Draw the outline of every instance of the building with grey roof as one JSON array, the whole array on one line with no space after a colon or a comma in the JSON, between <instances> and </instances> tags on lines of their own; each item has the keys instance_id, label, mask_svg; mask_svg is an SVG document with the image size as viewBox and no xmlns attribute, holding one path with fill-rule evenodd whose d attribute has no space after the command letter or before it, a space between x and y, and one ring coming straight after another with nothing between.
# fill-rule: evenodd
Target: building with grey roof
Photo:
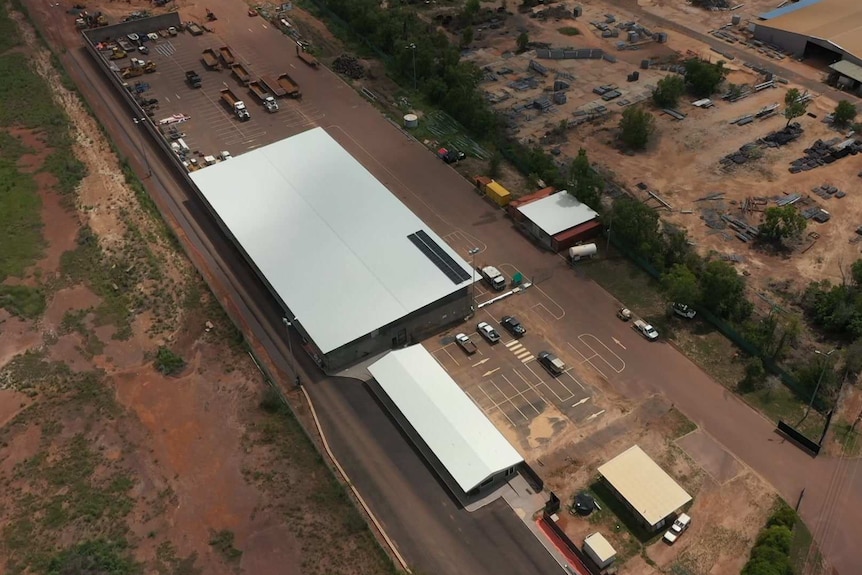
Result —
<instances>
[{"instance_id":1,"label":"building with grey roof","mask_svg":"<svg viewBox=\"0 0 862 575\"><path fill-rule=\"evenodd\" d=\"M415 342L470 314L471 267L324 130L316 128L190 173L191 177L214 216L285 311L284 315L307 341L307 349L326 370L334 371L386 350Z\"/></svg>"}]
</instances>

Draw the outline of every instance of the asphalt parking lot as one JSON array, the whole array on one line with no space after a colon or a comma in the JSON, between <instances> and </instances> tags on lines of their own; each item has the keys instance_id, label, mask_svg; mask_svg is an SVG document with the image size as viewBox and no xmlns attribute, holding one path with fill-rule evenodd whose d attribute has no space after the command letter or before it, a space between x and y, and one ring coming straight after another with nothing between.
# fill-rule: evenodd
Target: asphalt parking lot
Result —
<instances>
[{"instance_id":1,"label":"asphalt parking lot","mask_svg":"<svg viewBox=\"0 0 862 575\"><path fill-rule=\"evenodd\" d=\"M235 156L258 147L269 144L319 125L324 115L311 101L286 97L278 99L279 109L276 113L268 113L250 91L237 80L228 69L207 70L201 62L202 50L209 48L217 49L225 44L212 35L194 36L187 33L149 43L149 55L135 55L157 63L157 72L126 80L131 85L140 82L150 87L142 94L149 98L157 98L160 104L152 120L158 125L159 120L177 114L188 115L190 119L174 126L185 134L183 138L196 157L215 155L225 149ZM270 63L255 61L235 46L229 46L238 60L250 72L253 80L265 75L277 76L286 72L290 74L294 64L282 64L286 69L278 69ZM220 91L228 87L247 105L251 118L247 121L240 121L222 101ZM202 78L202 88L194 89L186 81L185 74L189 70L195 70ZM128 58L115 62L120 68L128 65Z\"/></svg>"},{"instance_id":2,"label":"asphalt parking lot","mask_svg":"<svg viewBox=\"0 0 862 575\"><path fill-rule=\"evenodd\" d=\"M526 428L551 405L575 422L588 421L602 416L604 410L593 402L593 389L586 379L597 377L607 379L625 371L625 361L596 335L578 329L566 320L566 310L535 285L502 299L487 303L501 295L479 281L475 286L475 299L480 308L472 320L440 337L426 341L425 346L479 407L488 415L501 414L515 429ZM552 376L536 359L541 351L550 351L566 363L567 369L560 376ZM514 339L499 323L504 315L515 315L528 331L522 338ZM476 325L485 320L502 336L497 344L489 344L477 331ZM477 352L469 356L456 344L454 334L465 332L477 346ZM444 237L456 251L465 251L460 233ZM514 266L504 264L497 266L510 280L519 271ZM476 255L476 266L482 266L481 253Z\"/></svg>"}]
</instances>

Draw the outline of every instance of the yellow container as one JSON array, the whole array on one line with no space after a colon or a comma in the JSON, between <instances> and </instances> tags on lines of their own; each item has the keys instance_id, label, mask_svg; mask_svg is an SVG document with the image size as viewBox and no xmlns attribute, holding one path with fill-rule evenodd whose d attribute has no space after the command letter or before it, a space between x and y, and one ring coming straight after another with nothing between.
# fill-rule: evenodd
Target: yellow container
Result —
<instances>
[{"instance_id":1,"label":"yellow container","mask_svg":"<svg viewBox=\"0 0 862 575\"><path fill-rule=\"evenodd\" d=\"M497 182L492 180L485 188L486 194L490 199L500 206L506 206L511 200L511 196L510 192Z\"/></svg>"}]
</instances>

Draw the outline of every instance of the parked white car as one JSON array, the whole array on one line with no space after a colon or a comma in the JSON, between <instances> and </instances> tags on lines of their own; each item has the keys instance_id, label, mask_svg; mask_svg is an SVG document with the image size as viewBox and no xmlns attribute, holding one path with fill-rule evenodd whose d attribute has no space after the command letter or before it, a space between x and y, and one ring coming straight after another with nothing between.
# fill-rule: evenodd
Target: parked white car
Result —
<instances>
[{"instance_id":1,"label":"parked white car","mask_svg":"<svg viewBox=\"0 0 862 575\"><path fill-rule=\"evenodd\" d=\"M650 324L642 320L636 320L633 324L633 328L637 331L641 333L645 338L651 341L655 341L658 337L658 333L656 329Z\"/></svg>"},{"instance_id":2,"label":"parked white car","mask_svg":"<svg viewBox=\"0 0 862 575\"><path fill-rule=\"evenodd\" d=\"M676 519L670 528L663 537L664 541L669 544L672 544L687 530L691 523L691 517L684 513Z\"/></svg>"}]
</instances>

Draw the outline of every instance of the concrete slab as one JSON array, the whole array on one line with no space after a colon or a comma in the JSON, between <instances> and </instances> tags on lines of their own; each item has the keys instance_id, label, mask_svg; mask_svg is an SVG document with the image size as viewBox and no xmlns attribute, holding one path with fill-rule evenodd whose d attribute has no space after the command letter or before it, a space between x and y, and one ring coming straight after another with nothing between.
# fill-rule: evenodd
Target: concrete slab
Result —
<instances>
[{"instance_id":1,"label":"concrete slab","mask_svg":"<svg viewBox=\"0 0 862 575\"><path fill-rule=\"evenodd\" d=\"M703 430L699 429L677 440L678 445L704 469L713 477L717 483L722 484L734 478L741 470L741 464L714 439Z\"/></svg>"}]
</instances>

